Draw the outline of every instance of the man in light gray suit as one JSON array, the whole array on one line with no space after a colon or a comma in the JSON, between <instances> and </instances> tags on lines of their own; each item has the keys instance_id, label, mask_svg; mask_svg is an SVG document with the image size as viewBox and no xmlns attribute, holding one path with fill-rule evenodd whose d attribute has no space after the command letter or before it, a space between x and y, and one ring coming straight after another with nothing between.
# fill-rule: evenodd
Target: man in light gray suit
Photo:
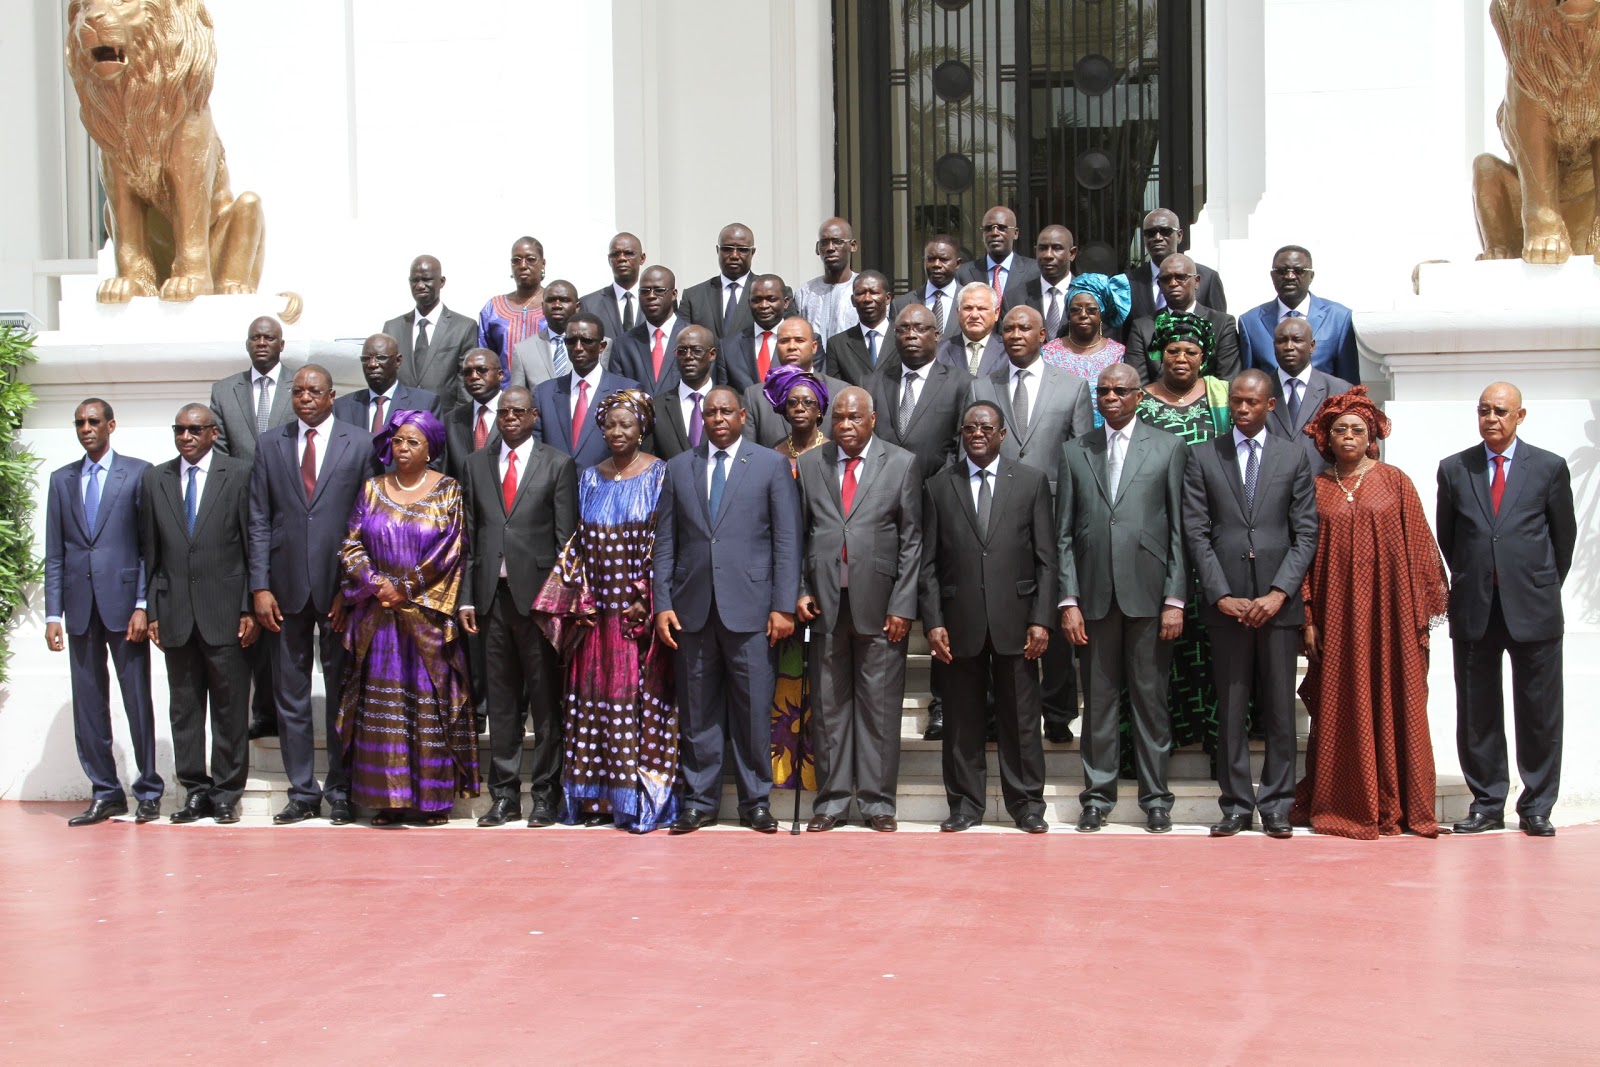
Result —
<instances>
[{"instance_id":1,"label":"man in light gray suit","mask_svg":"<svg viewBox=\"0 0 1600 1067\"><path fill-rule=\"evenodd\" d=\"M873 436L875 417L871 395L859 387L848 387L831 401L832 442L803 454L798 464L805 551L797 619L816 624L817 645L811 657L812 725L817 771L817 793L808 832L828 831L847 819L852 794L870 829L894 832L908 628L916 613L921 549L921 466L914 454Z\"/></svg>"},{"instance_id":2,"label":"man in light gray suit","mask_svg":"<svg viewBox=\"0 0 1600 1067\"><path fill-rule=\"evenodd\" d=\"M415 304L413 311L387 321L381 332L397 341L402 361L399 377L400 385L425 391L440 397L445 413L468 399L458 380L462 355L479 343L477 319L456 313L443 305L440 293L446 281L440 262L432 256L422 255L412 261L408 281Z\"/></svg>"},{"instance_id":3,"label":"man in light gray suit","mask_svg":"<svg viewBox=\"0 0 1600 1067\"><path fill-rule=\"evenodd\" d=\"M1119 761L1119 695L1126 686L1132 698L1134 756L1147 831L1161 833L1171 830L1172 794L1166 785L1171 738L1168 691L1173 642L1181 634L1187 585L1181 515L1187 448L1176 436L1144 424L1134 416L1143 391L1136 370L1121 362L1104 369L1097 382L1097 402L1106 424L1063 445L1057 488L1061 628L1069 643L1087 648L1081 745L1084 773L1079 832L1099 831L1116 802Z\"/></svg>"},{"instance_id":4,"label":"man in light gray suit","mask_svg":"<svg viewBox=\"0 0 1600 1067\"><path fill-rule=\"evenodd\" d=\"M999 301L996 292L983 281L965 284L958 292L956 317L959 324L959 335L941 342L935 359L977 378L987 377L1005 364L1006 355L997 327L999 320Z\"/></svg>"},{"instance_id":5,"label":"man in light gray suit","mask_svg":"<svg viewBox=\"0 0 1600 1067\"><path fill-rule=\"evenodd\" d=\"M566 280L559 279L546 283L543 303L546 319L536 336L531 336L518 343L513 352L506 385L523 384L532 391L542 382L571 373L572 368L565 345L565 331L572 317L580 312L580 300L575 286ZM601 357L601 366L610 370L612 351L610 345Z\"/></svg>"}]
</instances>

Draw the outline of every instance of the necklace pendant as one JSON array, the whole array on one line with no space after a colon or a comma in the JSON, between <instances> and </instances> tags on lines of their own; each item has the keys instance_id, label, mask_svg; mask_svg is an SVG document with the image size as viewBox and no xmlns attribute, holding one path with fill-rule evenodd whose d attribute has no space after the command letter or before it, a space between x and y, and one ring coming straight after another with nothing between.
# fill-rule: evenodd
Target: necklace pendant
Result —
<instances>
[{"instance_id":1,"label":"necklace pendant","mask_svg":"<svg viewBox=\"0 0 1600 1067\"><path fill-rule=\"evenodd\" d=\"M1354 497L1352 491L1346 491L1346 498L1347 502L1353 502Z\"/></svg>"}]
</instances>

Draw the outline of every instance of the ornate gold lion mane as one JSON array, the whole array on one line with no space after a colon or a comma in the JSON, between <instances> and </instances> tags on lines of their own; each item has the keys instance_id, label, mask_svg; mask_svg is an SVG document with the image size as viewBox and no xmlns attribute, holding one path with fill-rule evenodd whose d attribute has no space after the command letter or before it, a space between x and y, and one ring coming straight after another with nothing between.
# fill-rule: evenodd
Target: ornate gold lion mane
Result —
<instances>
[{"instance_id":1,"label":"ornate gold lion mane","mask_svg":"<svg viewBox=\"0 0 1600 1067\"><path fill-rule=\"evenodd\" d=\"M1588 146L1600 137L1600 96L1593 92L1600 55L1600 34L1594 29L1595 5L1572 4L1577 14L1568 13L1555 3L1501 3L1492 7L1491 18L1506 56L1508 71L1519 89L1544 110L1556 124L1555 140L1564 162L1591 162Z\"/></svg>"}]
</instances>

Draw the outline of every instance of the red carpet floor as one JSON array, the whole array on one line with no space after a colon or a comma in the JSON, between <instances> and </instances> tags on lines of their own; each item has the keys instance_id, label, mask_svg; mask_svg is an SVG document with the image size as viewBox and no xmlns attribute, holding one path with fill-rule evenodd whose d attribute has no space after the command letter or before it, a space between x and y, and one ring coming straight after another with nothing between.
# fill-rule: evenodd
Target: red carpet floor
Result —
<instances>
[{"instance_id":1,"label":"red carpet floor","mask_svg":"<svg viewBox=\"0 0 1600 1067\"><path fill-rule=\"evenodd\" d=\"M637 838L606 830L473 832L307 827L273 830L112 823L69 831L64 820L82 805L0 803L0 1061L11 1064L80 1062L375 1063L571 1063L742 1064L1061 1063L1596 1062L1600 1036L1589 999L1600 986L1600 826L1564 828L1554 841L1504 834L1430 841L1107 836L842 833L765 838L745 831Z\"/></svg>"}]
</instances>

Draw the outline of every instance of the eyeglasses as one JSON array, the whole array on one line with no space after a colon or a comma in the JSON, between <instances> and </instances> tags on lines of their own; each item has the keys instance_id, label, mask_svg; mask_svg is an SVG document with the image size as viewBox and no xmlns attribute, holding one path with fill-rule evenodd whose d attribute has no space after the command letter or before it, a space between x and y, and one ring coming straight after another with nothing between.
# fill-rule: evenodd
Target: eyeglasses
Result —
<instances>
[{"instance_id":1,"label":"eyeglasses","mask_svg":"<svg viewBox=\"0 0 1600 1067\"><path fill-rule=\"evenodd\" d=\"M397 357L397 354L377 354L373 355L363 354L359 357L359 361L363 366L394 361Z\"/></svg>"},{"instance_id":2,"label":"eyeglasses","mask_svg":"<svg viewBox=\"0 0 1600 1067\"><path fill-rule=\"evenodd\" d=\"M534 265L538 263L542 260L542 256L533 255L528 256L511 256L511 262L513 266L522 265Z\"/></svg>"},{"instance_id":3,"label":"eyeglasses","mask_svg":"<svg viewBox=\"0 0 1600 1067\"><path fill-rule=\"evenodd\" d=\"M981 226L981 232L985 233L998 232L1005 232L1014 228L1009 225L1001 223L989 223Z\"/></svg>"},{"instance_id":4,"label":"eyeglasses","mask_svg":"<svg viewBox=\"0 0 1600 1067\"><path fill-rule=\"evenodd\" d=\"M1477 407L1477 413L1480 418L1492 415L1502 418L1505 418L1512 414L1511 409L1505 408L1482 406Z\"/></svg>"},{"instance_id":5,"label":"eyeglasses","mask_svg":"<svg viewBox=\"0 0 1600 1067\"><path fill-rule=\"evenodd\" d=\"M1158 276L1157 281L1161 284L1170 284L1197 278L1198 274L1176 273L1163 273Z\"/></svg>"},{"instance_id":6,"label":"eyeglasses","mask_svg":"<svg viewBox=\"0 0 1600 1067\"><path fill-rule=\"evenodd\" d=\"M304 387L295 386L291 388L291 397L300 397L304 396L313 398L320 397L332 391L331 390L312 387Z\"/></svg>"},{"instance_id":7,"label":"eyeglasses","mask_svg":"<svg viewBox=\"0 0 1600 1067\"><path fill-rule=\"evenodd\" d=\"M1098 397L1104 397L1112 395L1122 399L1141 391L1139 387L1096 386L1094 394Z\"/></svg>"},{"instance_id":8,"label":"eyeglasses","mask_svg":"<svg viewBox=\"0 0 1600 1067\"><path fill-rule=\"evenodd\" d=\"M518 418L524 418L534 413L535 409L519 407L509 406L502 403L497 409L497 418L511 417Z\"/></svg>"},{"instance_id":9,"label":"eyeglasses","mask_svg":"<svg viewBox=\"0 0 1600 1067\"><path fill-rule=\"evenodd\" d=\"M992 424L962 424L959 429L963 436L993 436L999 433L1000 427Z\"/></svg>"},{"instance_id":10,"label":"eyeglasses","mask_svg":"<svg viewBox=\"0 0 1600 1067\"><path fill-rule=\"evenodd\" d=\"M796 407L814 409L820 409L820 404L815 398L809 397L790 397L785 401L786 407Z\"/></svg>"},{"instance_id":11,"label":"eyeglasses","mask_svg":"<svg viewBox=\"0 0 1600 1067\"><path fill-rule=\"evenodd\" d=\"M851 242L845 239L829 238L831 239L818 239L817 246L824 248L836 248L848 246Z\"/></svg>"},{"instance_id":12,"label":"eyeglasses","mask_svg":"<svg viewBox=\"0 0 1600 1067\"><path fill-rule=\"evenodd\" d=\"M1313 273L1312 267L1273 267L1270 272L1272 276L1279 277L1286 277L1290 276L1301 277L1307 276Z\"/></svg>"},{"instance_id":13,"label":"eyeglasses","mask_svg":"<svg viewBox=\"0 0 1600 1067\"><path fill-rule=\"evenodd\" d=\"M200 436L207 430L217 429L217 425L213 423L199 426L189 426L174 424L171 428L174 436Z\"/></svg>"},{"instance_id":14,"label":"eyeglasses","mask_svg":"<svg viewBox=\"0 0 1600 1067\"><path fill-rule=\"evenodd\" d=\"M704 356L715 350L710 347L697 345L680 345L675 348L675 353L680 356Z\"/></svg>"},{"instance_id":15,"label":"eyeglasses","mask_svg":"<svg viewBox=\"0 0 1600 1067\"><path fill-rule=\"evenodd\" d=\"M1157 226L1153 227L1147 227L1142 230L1144 238L1163 237L1169 237L1177 232L1176 228L1167 226Z\"/></svg>"},{"instance_id":16,"label":"eyeglasses","mask_svg":"<svg viewBox=\"0 0 1600 1067\"><path fill-rule=\"evenodd\" d=\"M498 365L492 366L473 366L465 368L461 371L462 377L499 377L502 372Z\"/></svg>"},{"instance_id":17,"label":"eyeglasses","mask_svg":"<svg viewBox=\"0 0 1600 1067\"><path fill-rule=\"evenodd\" d=\"M731 255L751 255L756 249L752 246L728 245L718 245L716 250L721 253Z\"/></svg>"}]
</instances>

